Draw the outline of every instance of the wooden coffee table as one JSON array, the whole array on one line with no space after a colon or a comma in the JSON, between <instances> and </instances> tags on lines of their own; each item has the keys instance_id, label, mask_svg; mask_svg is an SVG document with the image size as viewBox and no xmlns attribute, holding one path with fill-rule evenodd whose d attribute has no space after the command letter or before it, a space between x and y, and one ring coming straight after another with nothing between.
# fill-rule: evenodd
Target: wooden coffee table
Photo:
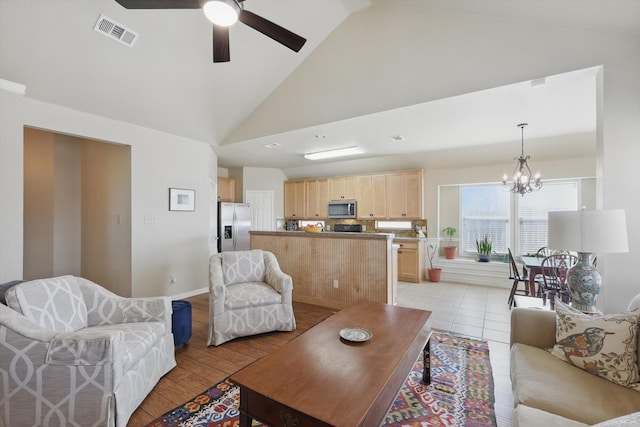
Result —
<instances>
[{"instance_id":1,"label":"wooden coffee table","mask_svg":"<svg viewBox=\"0 0 640 427\"><path fill-rule=\"evenodd\" d=\"M429 381L428 343L431 333L428 322L431 312L365 301L360 301L346 307L275 351L231 376L230 380L240 386L240 427L249 427L253 418L272 426L368 426L379 425L420 354L425 358L425 382ZM374 335L369 340L361 342L349 342L339 336L340 330L351 327L365 328Z\"/></svg>"}]
</instances>

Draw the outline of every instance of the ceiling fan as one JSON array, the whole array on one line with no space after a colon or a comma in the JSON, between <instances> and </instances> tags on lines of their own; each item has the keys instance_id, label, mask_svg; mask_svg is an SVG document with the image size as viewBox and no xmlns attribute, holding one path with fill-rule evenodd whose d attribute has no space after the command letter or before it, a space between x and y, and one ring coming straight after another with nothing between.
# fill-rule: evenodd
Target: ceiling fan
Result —
<instances>
[{"instance_id":1,"label":"ceiling fan","mask_svg":"<svg viewBox=\"0 0 640 427\"><path fill-rule=\"evenodd\" d=\"M195 9L202 8L208 19L213 22L213 62L230 62L229 41L229 27L238 20L296 52L300 50L305 43L306 39L262 17L244 9L243 0L122 0L115 0L126 9Z\"/></svg>"}]
</instances>

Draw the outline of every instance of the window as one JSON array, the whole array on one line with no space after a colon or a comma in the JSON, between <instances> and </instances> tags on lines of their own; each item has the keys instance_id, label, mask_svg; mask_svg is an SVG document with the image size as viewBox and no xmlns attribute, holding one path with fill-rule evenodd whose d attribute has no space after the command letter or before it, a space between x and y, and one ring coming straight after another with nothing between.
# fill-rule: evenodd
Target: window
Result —
<instances>
[{"instance_id":1,"label":"window","mask_svg":"<svg viewBox=\"0 0 640 427\"><path fill-rule=\"evenodd\" d=\"M547 245L547 215L549 211L578 210L578 188L577 181L546 182L542 190L517 198L518 216L518 233L519 239L518 254L535 253L540 248Z\"/></svg>"},{"instance_id":2,"label":"window","mask_svg":"<svg viewBox=\"0 0 640 427\"><path fill-rule=\"evenodd\" d=\"M498 253L506 253L508 248L517 248L516 254L534 253L547 244L547 215L549 211L574 210L578 209L579 195L578 180L547 181L541 191L520 196L504 191L501 185L460 185L460 214L461 223L459 252L464 255L473 255L477 253L476 240L488 235L492 242L492 250Z\"/></svg>"},{"instance_id":3,"label":"window","mask_svg":"<svg viewBox=\"0 0 640 427\"><path fill-rule=\"evenodd\" d=\"M510 238L509 220L510 216L510 200L509 193L504 192L501 186L495 185L488 185L484 186L461 186L461 207L462 227L460 254L477 254L476 241L488 235L492 242L492 250L501 253L506 253Z\"/></svg>"},{"instance_id":4,"label":"window","mask_svg":"<svg viewBox=\"0 0 640 427\"><path fill-rule=\"evenodd\" d=\"M375 224L376 229L381 230L379 229L398 230L411 230L414 228L412 222L413 221L376 221Z\"/></svg>"}]
</instances>

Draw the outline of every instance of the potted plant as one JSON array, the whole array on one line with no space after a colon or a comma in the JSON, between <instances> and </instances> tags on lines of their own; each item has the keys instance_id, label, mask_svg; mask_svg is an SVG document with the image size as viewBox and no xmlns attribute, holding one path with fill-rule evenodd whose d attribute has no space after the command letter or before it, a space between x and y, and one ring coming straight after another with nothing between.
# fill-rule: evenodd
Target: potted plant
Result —
<instances>
[{"instance_id":1,"label":"potted plant","mask_svg":"<svg viewBox=\"0 0 640 427\"><path fill-rule=\"evenodd\" d=\"M492 249L492 244L490 239L488 235L486 235L480 240L476 240L476 245L478 256L478 261L483 262L489 262L491 257Z\"/></svg>"},{"instance_id":2,"label":"potted plant","mask_svg":"<svg viewBox=\"0 0 640 427\"><path fill-rule=\"evenodd\" d=\"M443 251L446 259L454 259L456 255L457 246L453 245L452 237L457 233L457 229L453 227L445 227L442 231L448 238L448 244L443 246Z\"/></svg>"},{"instance_id":3,"label":"potted plant","mask_svg":"<svg viewBox=\"0 0 640 427\"><path fill-rule=\"evenodd\" d=\"M442 268L433 268L433 259L437 251L437 244L429 243L427 247L427 253L430 266L428 270L428 275L429 281L434 282L439 282L440 280Z\"/></svg>"}]
</instances>

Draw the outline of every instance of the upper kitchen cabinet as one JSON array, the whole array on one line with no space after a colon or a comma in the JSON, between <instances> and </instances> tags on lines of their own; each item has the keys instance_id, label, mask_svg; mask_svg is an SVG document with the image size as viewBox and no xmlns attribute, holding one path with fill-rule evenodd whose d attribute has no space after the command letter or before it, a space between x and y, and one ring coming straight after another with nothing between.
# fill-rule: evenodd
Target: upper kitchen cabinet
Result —
<instances>
[{"instance_id":1,"label":"upper kitchen cabinet","mask_svg":"<svg viewBox=\"0 0 640 427\"><path fill-rule=\"evenodd\" d=\"M387 197L386 174L373 174L375 175L356 176L356 186L357 216L361 219L384 219L387 215Z\"/></svg>"},{"instance_id":2,"label":"upper kitchen cabinet","mask_svg":"<svg viewBox=\"0 0 640 427\"><path fill-rule=\"evenodd\" d=\"M347 176L345 177L338 177L330 178L329 182L330 200L352 199L356 199L356 176Z\"/></svg>"},{"instance_id":3,"label":"upper kitchen cabinet","mask_svg":"<svg viewBox=\"0 0 640 427\"><path fill-rule=\"evenodd\" d=\"M218 194L217 199L220 202L235 202L235 180L231 178L222 177L218 177L217 182L217 190Z\"/></svg>"},{"instance_id":4,"label":"upper kitchen cabinet","mask_svg":"<svg viewBox=\"0 0 640 427\"><path fill-rule=\"evenodd\" d=\"M305 213L306 218L322 220L327 219L328 215L328 203L330 199L329 188L329 179L319 179L317 180L306 180L305 183L306 198Z\"/></svg>"},{"instance_id":5,"label":"upper kitchen cabinet","mask_svg":"<svg viewBox=\"0 0 640 427\"><path fill-rule=\"evenodd\" d=\"M391 219L421 219L423 211L423 174L421 170L407 171L393 173L386 174L387 196L387 216Z\"/></svg>"},{"instance_id":6,"label":"upper kitchen cabinet","mask_svg":"<svg viewBox=\"0 0 640 427\"><path fill-rule=\"evenodd\" d=\"M296 219L303 219L305 216L305 208L306 198L305 200L306 187L304 179L299 181L286 181L284 184L284 202L285 206L284 213L285 218Z\"/></svg>"}]
</instances>

